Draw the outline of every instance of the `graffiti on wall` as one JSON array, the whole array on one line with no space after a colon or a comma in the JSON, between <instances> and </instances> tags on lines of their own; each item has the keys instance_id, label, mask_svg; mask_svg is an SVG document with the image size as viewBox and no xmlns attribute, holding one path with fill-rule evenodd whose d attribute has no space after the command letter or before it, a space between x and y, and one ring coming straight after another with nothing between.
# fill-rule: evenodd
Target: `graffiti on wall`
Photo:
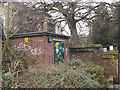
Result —
<instances>
[{"instance_id":1,"label":"graffiti on wall","mask_svg":"<svg viewBox=\"0 0 120 90\"><path fill-rule=\"evenodd\" d=\"M30 51L32 55L40 55L42 52L41 48L33 48L30 46L23 43L19 43L18 45L14 45L12 48L12 49L20 51Z\"/></svg>"}]
</instances>

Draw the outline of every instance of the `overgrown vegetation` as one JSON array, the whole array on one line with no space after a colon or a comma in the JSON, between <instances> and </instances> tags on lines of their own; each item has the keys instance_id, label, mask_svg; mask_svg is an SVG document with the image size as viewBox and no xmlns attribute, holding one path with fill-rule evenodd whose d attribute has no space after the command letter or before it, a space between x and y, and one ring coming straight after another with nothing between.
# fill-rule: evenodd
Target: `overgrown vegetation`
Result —
<instances>
[{"instance_id":1,"label":"overgrown vegetation","mask_svg":"<svg viewBox=\"0 0 120 90\"><path fill-rule=\"evenodd\" d=\"M2 81L3 85L3 87L8 87L9 88L15 85L12 84L11 86L12 81L16 78L14 77L18 78L19 73L22 72L27 68L25 60L26 58L25 57L27 53L24 51L25 52L21 51L15 51L13 52L6 52L5 56L3 57L2 68L3 69L2 72L3 73L2 77L3 81L2 79L3 83Z\"/></svg>"},{"instance_id":2,"label":"overgrown vegetation","mask_svg":"<svg viewBox=\"0 0 120 90\"><path fill-rule=\"evenodd\" d=\"M12 31L14 30L14 26L17 26L13 24L15 16L18 14L19 8L13 15L10 8L11 3L8 3L7 8L7 18L5 27L4 32L5 32L4 47L2 51L3 57L3 74L3 87L13 88L24 87L29 88L27 87L40 88L53 88L57 87L64 88L98 88L107 87L108 84L104 84L108 81L105 81L103 73L103 68L92 63L86 63L79 61L73 61L69 63L65 64L61 64L57 66L51 66L51 69L50 66L46 67L45 65L38 65L34 67L29 68L26 72L24 72L25 66L25 52L13 52L13 51L9 46L9 38L13 36L18 31L23 27L24 23L28 21L27 19L22 23L21 24L20 28L17 29L19 30ZM68 19L69 25L70 23L71 30L75 31L78 30L74 27L76 23L77 22L70 22L72 21L70 20L75 21L77 20ZM59 7L57 8L61 8L61 4L60 5L59 3L55 5ZM76 36L74 37L74 42L76 39L77 33L72 35ZM72 12L71 14L68 14L68 16L71 15L73 16ZM75 5L75 3L71 4L69 5ZM20 76L19 74L20 72L22 73ZM83 17L81 17L81 21ZM72 28L71 26L73 26L73 30ZM91 13L91 10L90 11ZM86 18L86 15L85 16ZM75 24L72 24L73 23ZM18 76L19 75L19 78Z\"/></svg>"},{"instance_id":3,"label":"overgrown vegetation","mask_svg":"<svg viewBox=\"0 0 120 90\"><path fill-rule=\"evenodd\" d=\"M57 66L51 65L52 66L42 65L40 64L33 67L31 67L29 66L28 70L21 75L17 78L12 80L11 87L13 83L14 84L20 87L25 88L58 88L103 88L108 87L109 84L108 83L104 78L103 72L103 68L99 66L94 64L95 63L88 62L88 63L80 61L81 60L75 60L65 64L61 63L59 64L61 65L55 65Z\"/></svg>"}]
</instances>

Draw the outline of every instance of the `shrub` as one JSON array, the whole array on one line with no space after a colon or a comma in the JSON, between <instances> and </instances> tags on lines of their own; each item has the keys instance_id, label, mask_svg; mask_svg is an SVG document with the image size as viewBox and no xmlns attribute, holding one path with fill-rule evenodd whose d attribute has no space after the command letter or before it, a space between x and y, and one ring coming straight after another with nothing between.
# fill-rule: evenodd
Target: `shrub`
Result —
<instances>
[{"instance_id":1,"label":"shrub","mask_svg":"<svg viewBox=\"0 0 120 90\"><path fill-rule=\"evenodd\" d=\"M19 83L20 87L27 88L29 87L34 88L104 88L105 86L106 81L105 81L103 73L103 68L99 66L94 64L95 63L89 63L91 62L86 63L79 60L75 60L65 64L61 63L59 65L55 65L50 67L50 66L41 65L37 65L34 67L29 67L28 71L19 77Z\"/></svg>"},{"instance_id":2,"label":"shrub","mask_svg":"<svg viewBox=\"0 0 120 90\"><path fill-rule=\"evenodd\" d=\"M9 88L13 86L14 88L13 84L14 85L12 82L14 81L15 77L17 78L19 73L25 71L23 70L27 68L25 60L26 58L25 59L26 53L27 52L19 51L15 51L13 52L6 52L5 57L4 55L2 65L3 71L2 69L2 74L3 78L2 76L2 81L3 85L2 83L3 87L2 85L3 89L4 87L8 87Z\"/></svg>"}]
</instances>

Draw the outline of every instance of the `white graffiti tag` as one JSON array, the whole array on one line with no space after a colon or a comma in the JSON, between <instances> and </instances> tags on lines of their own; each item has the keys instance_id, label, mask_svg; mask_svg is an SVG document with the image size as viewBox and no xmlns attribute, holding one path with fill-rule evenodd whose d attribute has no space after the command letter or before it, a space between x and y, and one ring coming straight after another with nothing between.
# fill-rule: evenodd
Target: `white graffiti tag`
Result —
<instances>
[{"instance_id":1,"label":"white graffiti tag","mask_svg":"<svg viewBox=\"0 0 120 90\"><path fill-rule=\"evenodd\" d=\"M31 50L31 46L23 44L23 43L18 44L20 45L14 45L12 48L15 50L19 50L17 51L23 50L28 51L26 50Z\"/></svg>"},{"instance_id":2,"label":"white graffiti tag","mask_svg":"<svg viewBox=\"0 0 120 90\"><path fill-rule=\"evenodd\" d=\"M30 51L32 55L40 55L42 53L41 48L31 48L31 46L21 43L17 45L15 45L12 47L14 50L23 51Z\"/></svg>"}]
</instances>

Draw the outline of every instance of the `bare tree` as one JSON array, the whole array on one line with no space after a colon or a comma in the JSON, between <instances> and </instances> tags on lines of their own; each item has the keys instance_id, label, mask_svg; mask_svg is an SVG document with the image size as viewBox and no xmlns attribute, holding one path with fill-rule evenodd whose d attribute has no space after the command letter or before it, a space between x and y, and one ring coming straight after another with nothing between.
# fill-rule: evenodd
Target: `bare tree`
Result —
<instances>
[{"instance_id":1,"label":"bare tree","mask_svg":"<svg viewBox=\"0 0 120 90\"><path fill-rule=\"evenodd\" d=\"M17 53L13 51L9 45L9 41L10 37L11 37L15 34L20 30L21 30L21 26L22 28L26 22L27 23L28 22L28 18L25 18L24 20L19 27L15 28L16 27L14 19L15 21L16 17L20 11L20 8L16 8L16 9L15 11L11 11L13 10L12 8L12 4L14 3L8 2L7 6L5 6L7 9L5 16L6 18L5 22L6 22L4 27L1 29L3 30L7 33L4 33L4 38L3 36L4 42L2 52L2 56L4 59L2 60L3 64L2 65L7 68L7 71L17 75L18 77L18 73L22 71L24 69L23 64L23 60L19 58L17 54L15 54ZM7 57L7 63L6 61L5 57ZM19 53L22 54L22 53L23 52ZM14 57L11 56L15 55L14 56ZM3 2L2 4L4 4ZM28 13L27 14L28 16Z\"/></svg>"},{"instance_id":2,"label":"bare tree","mask_svg":"<svg viewBox=\"0 0 120 90\"><path fill-rule=\"evenodd\" d=\"M18 28L21 30L17 31L21 33L26 32L31 32L38 31L39 28L44 21L45 18L48 17L44 12L37 9L35 7L32 3L25 3L16 2L12 3L12 8L11 6L13 14L15 12L19 9L19 10L15 17L13 21L14 27L13 29L14 31Z\"/></svg>"},{"instance_id":3,"label":"bare tree","mask_svg":"<svg viewBox=\"0 0 120 90\"><path fill-rule=\"evenodd\" d=\"M40 3L36 3L37 7L38 5L37 9L41 10L45 10L43 11L46 12L50 15L54 17L53 18L58 20L61 21L66 21L71 32L71 36L72 44L79 44L79 36L77 31L77 27L76 24L80 21L84 21L88 16L95 8L99 7L99 4L94 5L94 8L92 5L92 7L86 3L78 2L54 2L50 3L42 2Z\"/></svg>"}]
</instances>

